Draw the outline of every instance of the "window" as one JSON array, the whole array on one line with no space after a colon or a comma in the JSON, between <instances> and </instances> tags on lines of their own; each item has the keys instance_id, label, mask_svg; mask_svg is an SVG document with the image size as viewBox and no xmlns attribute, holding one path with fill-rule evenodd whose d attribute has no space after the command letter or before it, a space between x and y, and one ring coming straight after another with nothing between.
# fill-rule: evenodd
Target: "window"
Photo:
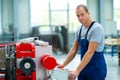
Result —
<instances>
[{"instance_id":1,"label":"window","mask_svg":"<svg viewBox=\"0 0 120 80\"><path fill-rule=\"evenodd\" d=\"M79 25L79 23L75 14L75 8L79 3L84 4L86 4L86 0L31 0L31 24L32 26L45 25L62 25L66 26L67 29L68 27L68 31L71 32L77 31L76 30L76 29ZM48 30L47 28L48 28L47 26L46 28L46 29L43 30Z\"/></svg>"},{"instance_id":2,"label":"window","mask_svg":"<svg viewBox=\"0 0 120 80\"><path fill-rule=\"evenodd\" d=\"M49 24L49 11L48 13L49 9L48 2L50 0L31 0L31 26L33 26L31 27L45 24Z\"/></svg>"},{"instance_id":3,"label":"window","mask_svg":"<svg viewBox=\"0 0 120 80\"><path fill-rule=\"evenodd\" d=\"M117 23L117 29L120 30L120 11L119 0L114 0L114 19Z\"/></svg>"}]
</instances>

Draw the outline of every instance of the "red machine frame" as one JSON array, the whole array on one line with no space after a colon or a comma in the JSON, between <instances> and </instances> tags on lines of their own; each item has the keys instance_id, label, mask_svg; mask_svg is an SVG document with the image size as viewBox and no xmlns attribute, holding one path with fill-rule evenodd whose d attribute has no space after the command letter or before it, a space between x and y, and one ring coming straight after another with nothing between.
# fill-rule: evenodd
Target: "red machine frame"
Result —
<instances>
[{"instance_id":1,"label":"red machine frame","mask_svg":"<svg viewBox=\"0 0 120 80\"><path fill-rule=\"evenodd\" d=\"M34 43L16 43L16 59L20 59L28 57L33 58L35 58L35 47ZM17 68L16 72L17 70L16 74L17 72L16 79L17 80L36 80L36 71L35 70L30 73L32 74L26 75L24 73L24 76L22 70L19 68Z\"/></svg>"}]
</instances>

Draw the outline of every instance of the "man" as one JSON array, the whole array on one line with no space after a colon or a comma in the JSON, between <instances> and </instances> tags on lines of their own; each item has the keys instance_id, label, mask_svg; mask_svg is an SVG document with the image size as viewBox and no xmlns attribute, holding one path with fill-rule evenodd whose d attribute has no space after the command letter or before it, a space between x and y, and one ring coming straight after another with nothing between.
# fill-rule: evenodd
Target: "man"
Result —
<instances>
[{"instance_id":1,"label":"man","mask_svg":"<svg viewBox=\"0 0 120 80\"><path fill-rule=\"evenodd\" d=\"M82 25L83 26L80 26L77 30L74 43L73 44L73 45L66 58L62 65L59 65L59 67L63 67L62 68L66 66L69 62L73 60L73 59L77 53L78 49L81 55L81 63L79 63L76 69L71 71L70 72L69 76L69 80L75 80L76 77L78 77L78 80L105 80L106 75L107 71L106 64L103 53L104 43L104 32L103 28L99 23L92 20L90 16L89 12L86 6L84 5L78 5L76 8L76 15L79 21Z\"/></svg>"}]
</instances>

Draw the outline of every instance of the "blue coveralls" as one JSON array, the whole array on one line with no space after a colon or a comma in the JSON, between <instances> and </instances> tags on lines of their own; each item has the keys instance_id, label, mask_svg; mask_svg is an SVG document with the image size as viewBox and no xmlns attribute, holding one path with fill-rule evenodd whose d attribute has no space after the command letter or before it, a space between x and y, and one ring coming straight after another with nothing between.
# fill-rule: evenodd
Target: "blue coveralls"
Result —
<instances>
[{"instance_id":1,"label":"blue coveralls","mask_svg":"<svg viewBox=\"0 0 120 80\"><path fill-rule=\"evenodd\" d=\"M103 51L101 52L99 52L95 51L93 56L92 57L90 61L86 66L80 73L78 77L78 80L105 80L106 74L107 74L107 70L105 60L103 55ZM79 35L79 37L78 41L80 45L80 48L81 60L88 49L89 41L88 43L87 36L88 32L94 23L93 21L92 23L88 29L86 35L85 34L85 39L81 39L81 38L80 34L81 36L82 27L81 27Z\"/></svg>"}]
</instances>

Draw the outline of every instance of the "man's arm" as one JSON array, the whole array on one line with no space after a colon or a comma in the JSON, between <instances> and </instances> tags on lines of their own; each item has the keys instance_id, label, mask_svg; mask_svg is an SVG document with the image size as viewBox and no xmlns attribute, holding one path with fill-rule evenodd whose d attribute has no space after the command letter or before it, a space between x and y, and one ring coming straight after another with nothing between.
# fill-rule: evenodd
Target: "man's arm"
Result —
<instances>
[{"instance_id":1,"label":"man's arm","mask_svg":"<svg viewBox=\"0 0 120 80\"><path fill-rule=\"evenodd\" d=\"M89 45L88 49L83 58L81 62L78 66L75 71L75 74L78 76L82 69L88 64L92 57L98 45L98 42L90 42Z\"/></svg>"},{"instance_id":2,"label":"man's arm","mask_svg":"<svg viewBox=\"0 0 120 80\"><path fill-rule=\"evenodd\" d=\"M68 54L63 63L63 66L65 66L70 62L72 61L76 54L79 48L79 44L78 41L74 41L73 45Z\"/></svg>"}]
</instances>

